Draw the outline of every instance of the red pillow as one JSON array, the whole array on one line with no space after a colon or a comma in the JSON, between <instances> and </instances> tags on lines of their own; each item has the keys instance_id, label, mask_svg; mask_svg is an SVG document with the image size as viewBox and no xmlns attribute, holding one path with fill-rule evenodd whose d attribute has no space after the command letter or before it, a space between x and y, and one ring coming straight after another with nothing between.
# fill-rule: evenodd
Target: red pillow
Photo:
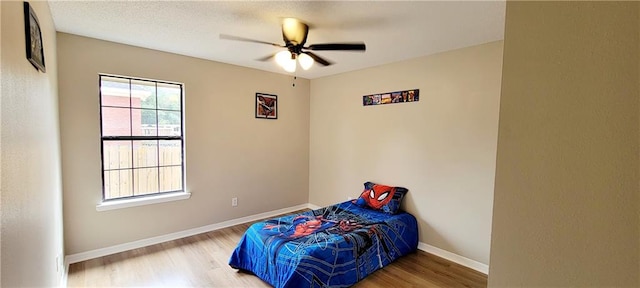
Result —
<instances>
[{"instance_id":1,"label":"red pillow","mask_svg":"<svg viewBox=\"0 0 640 288\"><path fill-rule=\"evenodd\" d=\"M408 191L406 188L400 187L394 187L378 184L371 182L366 182L364 185L364 190L358 199L356 199L354 203L362 207L366 207L391 214L396 214L398 211L403 198Z\"/></svg>"}]
</instances>

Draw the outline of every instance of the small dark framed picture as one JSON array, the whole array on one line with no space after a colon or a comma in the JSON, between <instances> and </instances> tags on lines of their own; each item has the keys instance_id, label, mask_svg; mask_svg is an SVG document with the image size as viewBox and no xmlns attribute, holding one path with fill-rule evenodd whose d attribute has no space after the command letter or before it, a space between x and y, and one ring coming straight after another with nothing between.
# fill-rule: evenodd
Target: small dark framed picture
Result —
<instances>
[{"instance_id":1,"label":"small dark framed picture","mask_svg":"<svg viewBox=\"0 0 640 288\"><path fill-rule=\"evenodd\" d=\"M277 96L275 95L260 93L256 93L255 108L255 118L272 119L277 119L278 112L277 109Z\"/></svg>"},{"instance_id":2,"label":"small dark framed picture","mask_svg":"<svg viewBox=\"0 0 640 288\"><path fill-rule=\"evenodd\" d=\"M28 2L24 2L25 31L26 45L26 52L27 58L36 69L46 73L42 37L40 28L38 20L36 15L34 11Z\"/></svg>"}]
</instances>

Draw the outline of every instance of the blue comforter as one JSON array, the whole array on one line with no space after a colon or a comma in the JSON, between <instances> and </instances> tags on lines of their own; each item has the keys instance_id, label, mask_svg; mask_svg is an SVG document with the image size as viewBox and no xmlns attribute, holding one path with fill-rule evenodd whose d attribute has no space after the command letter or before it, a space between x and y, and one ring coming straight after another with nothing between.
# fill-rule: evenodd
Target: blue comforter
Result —
<instances>
[{"instance_id":1,"label":"blue comforter","mask_svg":"<svg viewBox=\"0 0 640 288\"><path fill-rule=\"evenodd\" d=\"M231 256L229 262L230 267L249 271L275 287L343 287L350 286L377 270L387 265L399 257L416 250L418 241L416 217L404 212L393 215L360 207L348 201L297 215L292 215L256 223L249 227Z\"/></svg>"}]
</instances>

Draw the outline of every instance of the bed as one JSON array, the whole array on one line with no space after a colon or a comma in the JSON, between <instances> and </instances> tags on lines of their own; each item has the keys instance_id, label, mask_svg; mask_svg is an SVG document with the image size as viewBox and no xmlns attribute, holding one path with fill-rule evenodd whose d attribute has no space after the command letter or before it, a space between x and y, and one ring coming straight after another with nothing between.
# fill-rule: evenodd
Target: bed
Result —
<instances>
[{"instance_id":1,"label":"bed","mask_svg":"<svg viewBox=\"0 0 640 288\"><path fill-rule=\"evenodd\" d=\"M229 265L234 268L249 271L275 287L345 287L350 286L400 257L416 250L418 241L417 221L413 215L399 210L399 203L406 192L399 194L397 187L381 186L395 189L387 191L386 207L395 199L396 211L391 212L384 209L372 207L362 198L381 199L386 188L373 189L375 183L367 182L360 198L296 215L291 215L256 223L250 226L241 239L229 260Z\"/></svg>"}]
</instances>

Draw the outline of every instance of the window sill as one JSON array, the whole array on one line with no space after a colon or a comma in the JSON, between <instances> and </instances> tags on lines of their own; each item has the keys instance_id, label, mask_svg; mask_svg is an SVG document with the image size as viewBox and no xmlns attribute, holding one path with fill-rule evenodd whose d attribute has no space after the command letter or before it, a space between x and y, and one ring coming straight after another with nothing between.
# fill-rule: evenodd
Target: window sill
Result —
<instances>
[{"instance_id":1,"label":"window sill","mask_svg":"<svg viewBox=\"0 0 640 288\"><path fill-rule=\"evenodd\" d=\"M105 211L140 206L161 203L180 200L189 199L192 193L186 192L176 192L174 193L170 193L140 198L118 200L106 201L96 205L96 211Z\"/></svg>"}]
</instances>

